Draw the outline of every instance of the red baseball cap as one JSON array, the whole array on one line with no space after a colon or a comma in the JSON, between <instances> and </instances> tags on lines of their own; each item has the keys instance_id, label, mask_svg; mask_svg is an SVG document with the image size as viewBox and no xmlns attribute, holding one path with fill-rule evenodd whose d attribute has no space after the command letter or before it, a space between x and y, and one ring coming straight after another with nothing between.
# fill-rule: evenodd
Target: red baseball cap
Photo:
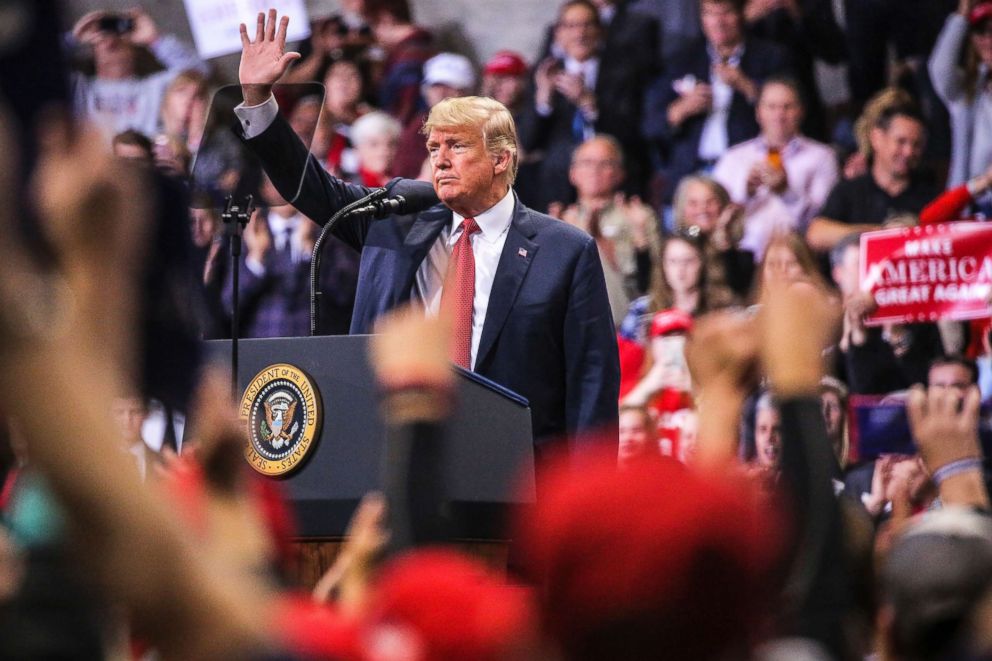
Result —
<instances>
[{"instance_id":1,"label":"red baseball cap","mask_svg":"<svg viewBox=\"0 0 992 661\"><path fill-rule=\"evenodd\" d=\"M778 512L760 506L752 490L726 474L712 475L690 469L667 457L645 457L618 471L616 449L586 460L578 470L572 457L564 456L545 468L542 493L532 511L523 514L517 530L524 570L535 583L542 598L542 618L547 633L563 647L565 659L582 649L584 658L612 658L615 645L626 650L623 658L636 658L635 645L645 658L697 659L715 658L749 636L773 589L769 577L784 541Z\"/></svg>"},{"instance_id":2,"label":"red baseball cap","mask_svg":"<svg viewBox=\"0 0 992 661\"><path fill-rule=\"evenodd\" d=\"M652 338L672 333L686 333L692 328L692 319L689 314L677 308L672 308L656 313L653 317L649 335Z\"/></svg>"},{"instance_id":3,"label":"red baseball cap","mask_svg":"<svg viewBox=\"0 0 992 661\"><path fill-rule=\"evenodd\" d=\"M489 74L518 76L524 74L527 69L527 64L521 55L513 51L507 50L502 50L494 54L486 64L484 68L484 73Z\"/></svg>"},{"instance_id":4,"label":"red baseball cap","mask_svg":"<svg viewBox=\"0 0 992 661\"><path fill-rule=\"evenodd\" d=\"M969 25L974 28L984 21L992 17L992 2L985 1L987 2L981 2L975 5L969 14L968 19Z\"/></svg>"},{"instance_id":5,"label":"red baseball cap","mask_svg":"<svg viewBox=\"0 0 992 661\"><path fill-rule=\"evenodd\" d=\"M400 658L415 661L492 661L514 657L511 650L537 640L536 617L530 589L512 585L490 574L486 567L452 550L427 548L398 556L385 567L375 585L364 624L363 643L368 661Z\"/></svg>"}]
</instances>

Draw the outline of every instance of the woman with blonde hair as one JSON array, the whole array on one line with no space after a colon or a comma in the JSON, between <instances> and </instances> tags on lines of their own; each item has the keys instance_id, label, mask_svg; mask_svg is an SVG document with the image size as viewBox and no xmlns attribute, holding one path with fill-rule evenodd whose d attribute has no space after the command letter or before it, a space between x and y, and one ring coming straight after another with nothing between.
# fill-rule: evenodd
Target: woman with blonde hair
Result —
<instances>
[{"instance_id":1,"label":"woman with blonde hair","mask_svg":"<svg viewBox=\"0 0 992 661\"><path fill-rule=\"evenodd\" d=\"M168 85L163 95L160 111L160 133L181 140L190 152L195 152L201 139L205 121L209 94L206 76L199 71L190 69L180 72Z\"/></svg>"},{"instance_id":2,"label":"woman with blonde hair","mask_svg":"<svg viewBox=\"0 0 992 661\"><path fill-rule=\"evenodd\" d=\"M745 297L750 289L754 271L754 258L751 252L737 248L743 233L743 208L732 202L726 189L711 177L699 174L686 176L680 182L674 194L673 202L675 229L684 234L700 238L705 252L708 271L707 278L710 283L727 286L739 297Z\"/></svg>"},{"instance_id":3,"label":"woman with blonde hair","mask_svg":"<svg viewBox=\"0 0 992 661\"><path fill-rule=\"evenodd\" d=\"M807 282L826 292L830 290L821 274L818 262L802 237L795 232L775 235L767 246L764 257L759 267L752 299L754 303L760 304L768 293L769 288L801 281Z\"/></svg>"}]
</instances>

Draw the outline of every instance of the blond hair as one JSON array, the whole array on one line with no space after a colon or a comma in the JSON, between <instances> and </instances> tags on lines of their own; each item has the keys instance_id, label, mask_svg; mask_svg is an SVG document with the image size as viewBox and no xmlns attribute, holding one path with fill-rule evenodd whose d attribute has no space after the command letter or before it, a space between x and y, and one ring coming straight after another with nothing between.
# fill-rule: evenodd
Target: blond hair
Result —
<instances>
[{"instance_id":1,"label":"blond hair","mask_svg":"<svg viewBox=\"0 0 992 661\"><path fill-rule=\"evenodd\" d=\"M490 154L497 156L503 152L509 152L511 159L510 165L502 177L512 186L516 176L518 167L518 146L516 129L511 113L504 105L488 97L466 96L445 99L432 108L421 130L425 136L435 129L476 129L480 131L487 150Z\"/></svg>"}]
</instances>

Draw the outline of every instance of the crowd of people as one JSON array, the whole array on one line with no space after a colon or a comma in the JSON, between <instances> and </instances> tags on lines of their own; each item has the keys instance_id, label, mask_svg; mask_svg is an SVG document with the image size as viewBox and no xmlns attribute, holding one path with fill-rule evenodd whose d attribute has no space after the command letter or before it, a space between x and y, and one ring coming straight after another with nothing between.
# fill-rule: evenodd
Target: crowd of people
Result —
<instances>
[{"instance_id":1,"label":"crowd of people","mask_svg":"<svg viewBox=\"0 0 992 661\"><path fill-rule=\"evenodd\" d=\"M861 235L878 229L986 219L992 208L992 1L983 0L562 0L536 54L499 50L479 66L462 53L442 51L405 0L341 0L341 13L312 22L310 38L289 51L274 11L242 29L241 99L212 94L223 82L189 44L164 33L144 10L86 13L65 36L74 129L54 116L42 124L29 220L20 204L3 205L0 279L0 658L584 659L980 659L992 653L992 530L979 405L992 396L992 327L988 320L870 324L874 302L861 283ZM425 211L414 219L347 226L323 243L319 334L377 331L370 350L392 444L412 436L442 439L454 406L453 361L524 394L531 401L538 470L537 503L514 518L509 572L496 573L448 548L395 552L413 539L443 542L423 508L371 493L358 508L338 560L309 595L286 583L293 525L278 488L249 472L224 377L202 364L202 340L228 338L237 315L240 337L296 337L310 334L310 264L320 228L337 208L398 177L432 183L448 216ZM893 450L866 451L866 407L904 412L910 437ZM827 105L815 62L846 63L850 100ZM222 213L226 199L251 194L256 202L237 253ZM13 144L20 138L6 123L0 148L0 196L20 195ZM466 318L449 317L445 297L467 259L471 265ZM35 221L47 244L41 253L22 234ZM391 310L417 300L430 314Z\"/></svg>"}]
</instances>

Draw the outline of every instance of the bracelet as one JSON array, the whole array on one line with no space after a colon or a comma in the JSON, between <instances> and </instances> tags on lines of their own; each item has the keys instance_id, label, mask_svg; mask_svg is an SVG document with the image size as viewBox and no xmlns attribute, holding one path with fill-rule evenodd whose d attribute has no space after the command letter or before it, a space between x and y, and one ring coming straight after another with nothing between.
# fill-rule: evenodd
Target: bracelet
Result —
<instances>
[{"instance_id":1,"label":"bracelet","mask_svg":"<svg viewBox=\"0 0 992 661\"><path fill-rule=\"evenodd\" d=\"M932 476L933 481L939 486L946 480L951 477L962 473L982 468L983 462L981 458L973 457L968 458L964 458L950 462L940 467L933 471Z\"/></svg>"}]
</instances>

